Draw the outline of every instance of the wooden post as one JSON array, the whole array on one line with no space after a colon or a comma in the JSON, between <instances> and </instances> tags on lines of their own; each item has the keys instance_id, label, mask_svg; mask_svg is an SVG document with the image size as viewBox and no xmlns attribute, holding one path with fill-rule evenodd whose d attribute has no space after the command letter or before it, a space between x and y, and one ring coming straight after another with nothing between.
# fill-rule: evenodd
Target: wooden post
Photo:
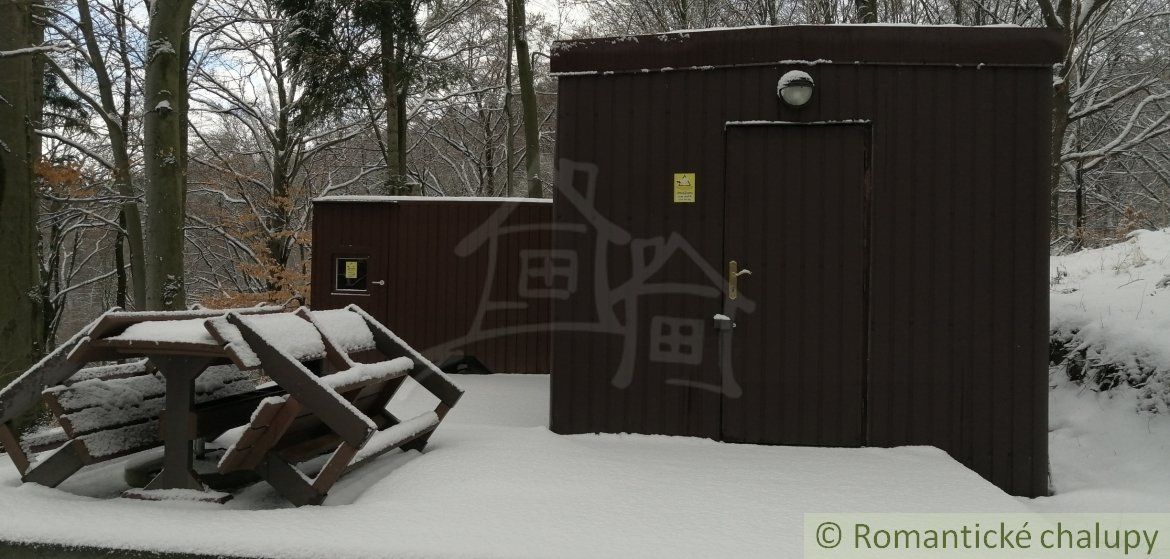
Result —
<instances>
[{"instance_id":1,"label":"wooden post","mask_svg":"<svg viewBox=\"0 0 1170 559\"><path fill-rule=\"evenodd\" d=\"M164 377L166 383L165 406L160 425L161 433L164 443L164 458L162 471L146 486L146 490L165 489L183 489L204 490L193 469L193 441L196 436L195 415L193 411L195 396L195 379L205 370L212 360L208 358L197 357L156 355L149 358Z\"/></svg>"},{"instance_id":2,"label":"wooden post","mask_svg":"<svg viewBox=\"0 0 1170 559\"><path fill-rule=\"evenodd\" d=\"M30 461L20 444L19 436L16 430L8 423L0 423L0 444L9 455L12 461L20 473L24 476L30 465Z\"/></svg>"}]
</instances>

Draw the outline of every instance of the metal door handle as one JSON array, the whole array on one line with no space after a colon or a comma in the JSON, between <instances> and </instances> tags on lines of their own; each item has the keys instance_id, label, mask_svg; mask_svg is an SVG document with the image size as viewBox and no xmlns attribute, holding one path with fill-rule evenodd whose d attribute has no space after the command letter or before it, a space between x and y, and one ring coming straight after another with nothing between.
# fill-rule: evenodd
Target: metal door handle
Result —
<instances>
[{"instance_id":1,"label":"metal door handle","mask_svg":"<svg viewBox=\"0 0 1170 559\"><path fill-rule=\"evenodd\" d=\"M369 282L373 285L384 286L386 282L384 281L386 280L380 280L376 281Z\"/></svg>"},{"instance_id":2,"label":"metal door handle","mask_svg":"<svg viewBox=\"0 0 1170 559\"><path fill-rule=\"evenodd\" d=\"M728 264L728 298L732 300L736 299L738 296L738 278L742 275L751 275L751 271L745 268L741 270L739 269L737 261L731 260Z\"/></svg>"}]
</instances>

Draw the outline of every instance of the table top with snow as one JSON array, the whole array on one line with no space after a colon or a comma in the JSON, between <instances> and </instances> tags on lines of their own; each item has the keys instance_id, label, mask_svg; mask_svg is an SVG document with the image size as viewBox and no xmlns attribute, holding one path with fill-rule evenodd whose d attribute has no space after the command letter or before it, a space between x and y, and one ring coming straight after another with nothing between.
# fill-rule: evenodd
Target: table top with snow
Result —
<instances>
[{"instance_id":1,"label":"table top with snow","mask_svg":"<svg viewBox=\"0 0 1170 559\"><path fill-rule=\"evenodd\" d=\"M188 502L148 502L120 498L122 461L89 468L56 489L21 483L9 461L0 458L0 500L12 514L0 514L0 539L158 550L283 557L460 556L795 556L802 547L802 513L845 511L954 511L1020 512L1024 506L938 450L923 447L890 449L833 449L736 445L689 438L624 435L556 436L545 427L548 407L548 377L543 375L459 376L467 394L422 453L393 453L342 479L323 506L292 509L263 482L245 489L226 505ZM396 405L425 407L417 389Z\"/></svg>"}]
</instances>

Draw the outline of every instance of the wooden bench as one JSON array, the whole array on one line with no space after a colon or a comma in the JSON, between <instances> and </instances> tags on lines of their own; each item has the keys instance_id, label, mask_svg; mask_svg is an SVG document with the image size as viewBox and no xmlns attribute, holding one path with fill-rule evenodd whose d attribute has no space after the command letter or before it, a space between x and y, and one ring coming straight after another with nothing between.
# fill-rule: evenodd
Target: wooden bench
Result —
<instances>
[{"instance_id":1,"label":"wooden bench","mask_svg":"<svg viewBox=\"0 0 1170 559\"><path fill-rule=\"evenodd\" d=\"M164 408L165 382L146 359L131 363L82 369L64 383L43 391L43 400L68 440L70 451L81 466L93 464L135 453L162 445L159 422ZM212 403L230 396L252 393L255 389L254 376L231 365L212 366L197 378L195 393L196 409L202 403ZM25 479L54 487L64 479L67 469L46 470L38 468L29 472ZM236 424L247 420L247 416L237 412L234 419Z\"/></svg>"},{"instance_id":2,"label":"wooden bench","mask_svg":"<svg viewBox=\"0 0 1170 559\"><path fill-rule=\"evenodd\" d=\"M227 325L234 326L240 337L235 343L248 346L269 377L288 390L288 394L265 398L256 408L248 425L220 439L227 447L218 465L221 474L242 470L253 470L296 506L321 503L339 477L377 456L395 449L422 450L432 433L463 393L431 363L359 308L352 306L345 309L313 312L301 308L295 315L318 332L326 358L333 371L320 376L279 346L281 341L265 323L266 317L248 317L230 313L224 318ZM385 408L408 375L441 400L435 409L402 421ZM351 356L375 349L383 360L360 364ZM328 453L328 459L306 471L297 465ZM226 340L232 337L223 324L217 324ZM240 356L243 363L251 357Z\"/></svg>"}]
</instances>

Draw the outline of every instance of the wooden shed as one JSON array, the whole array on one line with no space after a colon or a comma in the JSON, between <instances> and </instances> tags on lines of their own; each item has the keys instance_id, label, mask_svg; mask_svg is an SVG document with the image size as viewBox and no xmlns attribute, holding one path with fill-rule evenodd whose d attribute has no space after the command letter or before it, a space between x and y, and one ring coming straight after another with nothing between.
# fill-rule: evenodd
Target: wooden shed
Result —
<instances>
[{"instance_id":1,"label":"wooden shed","mask_svg":"<svg viewBox=\"0 0 1170 559\"><path fill-rule=\"evenodd\" d=\"M934 445L1010 493L1032 496L1047 492L1048 158L1053 65L1064 51L1058 34L1037 29L845 25L747 28L557 42L550 67L559 80L554 249L588 263L573 296L553 302L551 428L558 433L621 432L698 436L733 442L833 446Z\"/></svg>"},{"instance_id":2,"label":"wooden shed","mask_svg":"<svg viewBox=\"0 0 1170 559\"><path fill-rule=\"evenodd\" d=\"M558 263L549 259L551 200L512 198L459 198L364 196L332 196L314 200L311 305L318 309L334 309L355 303L441 366L472 356L492 373L547 373L549 369L549 302L559 294L566 280L550 271Z\"/></svg>"}]
</instances>

